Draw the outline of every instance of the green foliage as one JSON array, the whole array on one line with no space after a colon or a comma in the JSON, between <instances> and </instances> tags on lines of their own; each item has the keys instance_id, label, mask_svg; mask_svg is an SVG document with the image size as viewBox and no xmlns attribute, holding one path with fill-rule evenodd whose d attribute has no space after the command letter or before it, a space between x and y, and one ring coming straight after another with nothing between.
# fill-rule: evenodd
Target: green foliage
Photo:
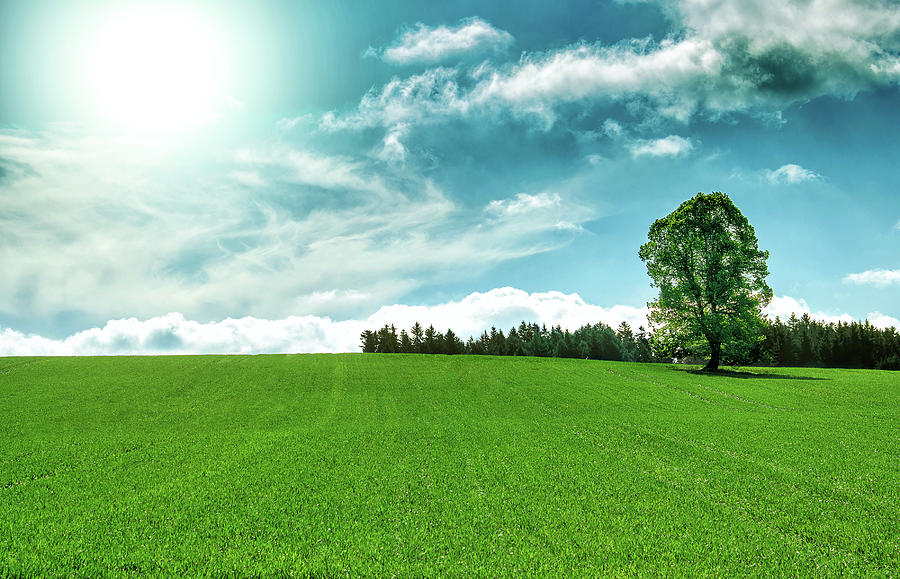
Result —
<instances>
[{"instance_id":1,"label":"green foliage","mask_svg":"<svg viewBox=\"0 0 900 579\"><path fill-rule=\"evenodd\" d=\"M575 358L603 360L651 362L662 360L652 352L648 337L642 326L636 336L628 324L623 322L616 331L601 323L583 326L572 332L559 326L549 328L522 321L518 328L511 328L508 335L492 327L490 333L484 331L478 339L471 337L464 342L449 328L446 333L441 333L431 326L423 332L421 326L417 321L408 334L402 329L398 338L395 326L387 324L378 331L364 330L361 334L361 348L364 353L410 353L495 355Z\"/></svg>"},{"instance_id":2,"label":"green foliage","mask_svg":"<svg viewBox=\"0 0 900 579\"><path fill-rule=\"evenodd\" d=\"M768 365L779 366L834 367L847 368L870 368L886 370L900 370L900 335L895 328L878 329L867 322L835 323L826 324L812 319L805 313L800 319L792 315L786 323L778 319L766 325L764 342L760 345L757 352L761 362Z\"/></svg>"},{"instance_id":3,"label":"green foliage","mask_svg":"<svg viewBox=\"0 0 900 579\"><path fill-rule=\"evenodd\" d=\"M507 335L493 327L476 338L470 337L464 342L450 330L445 333L438 332L432 326L425 332L417 321L409 333L401 329L398 339L394 325L386 325L379 331L366 330L361 333L362 352L400 353L457 354L546 357L645 362L672 362L658 351L654 351L651 343L660 344L640 326L636 334L625 321L614 331L602 323L583 326L572 332L559 326L549 328L523 322L516 328L511 328ZM900 370L900 336L894 328L878 329L865 322L822 324L805 315L798 319L793 317L787 322L764 320L762 341L755 342L749 350L741 350L739 355L735 355L736 346L728 345L729 361L774 366L796 366ZM675 347L681 362L690 361L691 354ZM744 349L751 343L741 343Z\"/></svg>"},{"instance_id":4,"label":"green foliage","mask_svg":"<svg viewBox=\"0 0 900 579\"><path fill-rule=\"evenodd\" d=\"M766 283L768 251L760 251L753 227L725 194L716 192L709 194L699 193L665 217L654 222L648 234L648 242L640 247L639 256L645 262L654 287L661 289L658 299L648 304L651 309L650 318L654 347L664 354L676 357L710 356L707 369L716 370L720 362L737 363L748 361L751 351L763 338L764 320L761 312L772 296L772 291Z\"/></svg>"},{"instance_id":5,"label":"green foliage","mask_svg":"<svg viewBox=\"0 0 900 579\"><path fill-rule=\"evenodd\" d=\"M854 370L782 369L750 375L691 374L684 367L561 359L347 354L343 355L59 358L0 358L0 577L201 576L659 576L836 575L895 576L900 568L900 495L896 492L900 473L900 390L892 373Z\"/></svg>"}]
</instances>

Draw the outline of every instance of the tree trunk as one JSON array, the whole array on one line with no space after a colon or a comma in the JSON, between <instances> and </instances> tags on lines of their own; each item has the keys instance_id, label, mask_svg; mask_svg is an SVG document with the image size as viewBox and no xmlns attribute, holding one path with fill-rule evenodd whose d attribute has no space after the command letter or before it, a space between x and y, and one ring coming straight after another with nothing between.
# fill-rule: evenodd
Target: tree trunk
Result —
<instances>
[{"instance_id":1,"label":"tree trunk","mask_svg":"<svg viewBox=\"0 0 900 579\"><path fill-rule=\"evenodd\" d=\"M711 357L706 366L701 370L704 372L714 372L718 371L721 354L721 343L710 341Z\"/></svg>"}]
</instances>

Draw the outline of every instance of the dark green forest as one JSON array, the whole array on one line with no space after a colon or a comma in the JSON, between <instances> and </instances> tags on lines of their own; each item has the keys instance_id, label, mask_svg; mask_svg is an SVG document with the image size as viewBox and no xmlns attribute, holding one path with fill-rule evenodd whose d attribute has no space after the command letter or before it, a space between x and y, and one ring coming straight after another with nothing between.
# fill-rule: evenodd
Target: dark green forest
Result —
<instances>
[{"instance_id":1,"label":"dark green forest","mask_svg":"<svg viewBox=\"0 0 900 579\"><path fill-rule=\"evenodd\" d=\"M364 353L406 353L557 357L620 361L701 363L701 360L667 358L654 351L652 336L641 326L635 332L625 321L614 329L602 323L583 326L573 331L556 326L549 328L525 321L505 332L495 328L464 340L450 329L443 333L430 326L424 329L417 321L409 331L388 324L377 330L366 330L361 333L361 348ZM793 316L786 321L767 321L764 328L764 336L749 353L744 365L882 369L900 371L900 334L894 328L878 329L867 322L827 323L817 321L804 314L801 318Z\"/></svg>"}]
</instances>

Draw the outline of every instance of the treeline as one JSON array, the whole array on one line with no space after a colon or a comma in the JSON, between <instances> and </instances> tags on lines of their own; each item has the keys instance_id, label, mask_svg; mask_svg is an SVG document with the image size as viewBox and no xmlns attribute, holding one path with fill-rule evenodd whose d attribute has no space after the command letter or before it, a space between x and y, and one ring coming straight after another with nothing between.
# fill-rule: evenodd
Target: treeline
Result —
<instances>
[{"instance_id":1,"label":"treeline","mask_svg":"<svg viewBox=\"0 0 900 579\"><path fill-rule=\"evenodd\" d=\"M424 330L417 321L408 333L404 328L397 332L395 325L387 325L376 331L366 330L361 333L361 345L363 352L397 353L458 354L512 356L528 356L647 362L664 360L655 357L651 349L648 335L641 326L636 334L625 321L615 330L604 324L585 325L574 331L564 330L559 326L549 328L533 323L529 324L523 321L517 328L513 327L506 333L494 327L482 333L478 338L470 337L465 342L450 329L443 334L431 326Z\"/></svg>"},{"instance_id":2,"label":"treeline","mask_svg":"<svg viewBox=\"0 0 900 579\"><path fill-rule=\"evenodd\" d=\"M762 365L849 368L863 368L893 370L900 370L900 335L895 328L879 329L866 322L832 323L827 324L812 319L806 314L799 318L793 316L784 323L779 318L765 326L765 339L758 351L759 361Z\"/></svg>"},{"instance_id":3,"label":"treeline","mask_svg":"<svg viewBox=\"0 0 900 579\"><path fill-rule=\"evenodd\" d=\"M424 329L417 321L409 331L388 324L378 330L366 330L361 333L362 352L556 357L639 362L673 362L653 349L651 335L640 326L636 333L625 321L614 330L603 323L583 326L574 331L524 322L505 333L493 327L476 338L470 336L465 342L450 329L443 333L430 326ZM785 322L778 319L765 325L764 339L751 353L746 365L779 366L795 366L900 370L900 335L895 328L879 329L866 322L827 324L812 319L806 314L799 318L793 316ZM696 363L700 360L683 360Z\"/></svg>"}]
</instances>

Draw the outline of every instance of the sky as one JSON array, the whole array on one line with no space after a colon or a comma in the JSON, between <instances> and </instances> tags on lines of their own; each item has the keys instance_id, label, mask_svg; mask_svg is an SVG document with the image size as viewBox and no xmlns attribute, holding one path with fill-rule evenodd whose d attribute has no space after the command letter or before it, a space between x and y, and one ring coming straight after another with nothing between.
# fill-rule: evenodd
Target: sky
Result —
<instances>
[{"instance_id":1,"label":"sky","mask_svg":"<svg viewBox=\"0 0 900 579\"><path fill-rule=\"evenodd\" d=\"M360 330L391 323L407 328L415 320L465 336L529 321L575 328L585 323L646 325L646 303L656 296L638 252L652 223L698 192L725 191L754 226L761 248L769 251L770 317L805 313L826 321L868 320L879 327L900 326L900 91L900 3L875 0L653 0L477 2L224 0L168 3L94 0L0 1L0 355L55 354L334 352L358 350Z\"/></svg>"}]
</instances>

